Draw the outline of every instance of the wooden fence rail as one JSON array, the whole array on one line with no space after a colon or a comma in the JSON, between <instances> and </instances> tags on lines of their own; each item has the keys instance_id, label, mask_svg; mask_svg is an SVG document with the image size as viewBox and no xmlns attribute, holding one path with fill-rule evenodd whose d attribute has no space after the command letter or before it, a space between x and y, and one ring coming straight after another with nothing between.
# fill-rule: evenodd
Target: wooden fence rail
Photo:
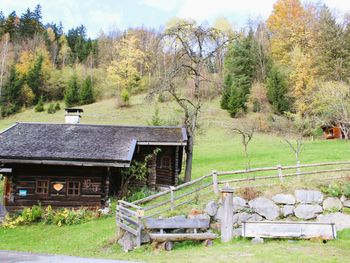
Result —
<instances>
[{"instance_id":1,"label":"wooden fence rail","mask_svg":"<svg viewBox=\"0 0 350 263\"><path fill-rule=\"evenodd\" d=\"M254 185L256 187L273 185L277 183L273 183L268 180L277 180L277 182L283 182L285 178L311 175L329 173L350 172L350 161L344 161L340 162L331 162L308 164L303 164L297 163L297 165L287 166L278 165L273 167L254 168L245 170L227 171L222 172L212 171L212 173L198 178L194 180L175 187L171 187L163 191L131 203L120 199L117 206L116 219L118 227L127 231L136 236L138 245L141 245L141 233L143 225L142 220L153 217L158 216L188 204L198 199L199 194L203 193L212 187L211 191L216 197L219 193L219 186L223 184L239 184L243 182L264 181L269 183ZM322 169L306 170L314 168L325 167L328 166L334 166L327 169ZM245 174L253 176L242 178L235 178L238 175L245 175ZM238 185L234 189L246 187L248 185ZM329 177L329 179L344 178L344 175L339 177ZM283 171L294 170L296 172L286 173ZM267 174L274 171L273 175ZM347 167L338 167L348 165ZM233 178L226 178L232 176Z\"/></svg>"}]
</instances>

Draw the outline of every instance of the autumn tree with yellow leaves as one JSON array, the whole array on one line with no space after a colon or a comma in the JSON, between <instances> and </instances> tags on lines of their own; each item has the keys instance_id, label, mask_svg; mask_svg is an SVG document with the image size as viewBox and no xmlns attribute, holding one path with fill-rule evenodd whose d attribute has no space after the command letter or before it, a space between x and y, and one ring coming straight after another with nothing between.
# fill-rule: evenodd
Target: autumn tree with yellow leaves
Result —
<instances>
[{"instance_id":1,"label":"autumn tree with yellow leaves","mask_svg":"<svg viewBox=\"0 0 350 263\"><path fill-rule=\"evenodd\" d=\"M142 83L142 77L138 69L138 62L144 60L145 54L142 50L138 48L138 38L134 35L130 33L126 33L122 39L113 47L116 51L116 55L107 69L109 76L115 84L118 94L134 93L141 87Z\"/></svg>"}]
</instances>

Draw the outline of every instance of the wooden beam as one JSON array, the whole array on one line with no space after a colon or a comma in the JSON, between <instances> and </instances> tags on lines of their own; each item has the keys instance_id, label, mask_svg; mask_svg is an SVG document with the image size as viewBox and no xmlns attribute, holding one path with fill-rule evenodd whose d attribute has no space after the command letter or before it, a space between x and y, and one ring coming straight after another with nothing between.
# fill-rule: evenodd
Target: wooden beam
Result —
<instances>
[{"instance_id":1,"label":"wooden beam","mask_svg":"<svg viewBox=\"0 0 350 263\"><path fill-rule=\"evenodd\" d=\"M151 233L149 234L151 239L158 242L175 241L195 240L209 240L217 238L217 235L213 233L200 233L194 234L194 233L174 234L159 234Z\"/></svg>"},{"instance_id":2,"label":"wooden beam","mask_svg":"<svg viewBox=\"0 0 350 263\"><path fill-rule=\"evenodd\" d=\"M189 219L180 217L176 217L174 218L168 218L160 219L150 218L146 219L144 224L145 228L152 229L163 229L190 228L194 229L195 228L209 228L209 220L205 219Z\"/></svg>"},{"instance_id":3,"label":"wooden beam","mask_svg":"<svg viewBox=\"0 0 350 263\"><path fill-rule=\"evenodd\" d=\"M138 231L123 223L117 219L116 221L118 226L123 229L127 231L136 236L138 235Z\"/></svg>"}]
</instances>

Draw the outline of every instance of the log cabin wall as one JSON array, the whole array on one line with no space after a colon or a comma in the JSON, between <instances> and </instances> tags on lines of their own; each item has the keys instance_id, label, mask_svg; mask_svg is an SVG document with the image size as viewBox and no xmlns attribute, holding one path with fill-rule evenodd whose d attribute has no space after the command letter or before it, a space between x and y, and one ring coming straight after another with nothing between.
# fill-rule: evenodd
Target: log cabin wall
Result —
<instances>
[{"instance_id":1,"label":"log cabin wall","mask_svg":"<svg viewBox=\"0 0 350 263\"><path fill-rule=\"evenodd\" d=\"M156 157L156 158L149 162L149 166L148 185L152 187L156 186L169 185L174 185L177 183L179 174L181 170L182 157L183 151L183 147L177 146L141 146L137 146L137 150L135 154L135 160L139 161L143 161L146 155L153 153L156 148L160 149Z\"/></svg>"},{"instance_id":2,"label":"log cabin wall","mask_svg":"<svg viewBox=\"0 0 350 263\"><path fill-rule=\"evenodd\" d=\"M106 167L81 167L59 166L37 165L12 165L12 174L8 176L7 180L8 184L8 189L5 195L6 206L9 211L21 209L24 207L35 205L39 203L44 206L50 205L54 207L79 207L81 206L95 208L102 206L107 199L109 188L108 171Z\"/></svg>"}]
</instances>

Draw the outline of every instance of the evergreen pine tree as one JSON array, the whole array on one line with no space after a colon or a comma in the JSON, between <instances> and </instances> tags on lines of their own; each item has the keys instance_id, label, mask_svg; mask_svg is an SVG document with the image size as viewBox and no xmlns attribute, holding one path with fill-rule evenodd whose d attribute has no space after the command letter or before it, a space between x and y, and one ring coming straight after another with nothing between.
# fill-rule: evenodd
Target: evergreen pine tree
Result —
<instances>
[{"instance_id":1,"label":"evergreen pine tree","mask_svg":"<svg viewBox=\"0 0 350 263\"><path fill-rule=\"evenodd\" d=\"M16 71L15 66L13 66L10 71L10 74L8 79L3 88L3 93L1 99L1 116L4 117L8 116L17 112L21 109L22 105L21 96L21 91L23 83L23 81L19 76Z\"/></svg>"},{"instance_id":2,"label":"evergreen pine tree","mask_svg":"<svg viewBox=\"0 0 350 263\"><path fill-rule=\"evenodd\" d=\"M38 101L37 105L35 107L35 112L41 112L45 111L43 97L41 96Z\"/></svg>"},{"instance_id":3,"label":"evergreen pine tree","mask_svg":"<svg viewBox=\"0 0 350 263\"><path fill-rule=\"evenodd\" d=\"M5 33L9 33L12 41L16 39L17 38L19 34L18 30L18 26L16 22L17 16L16 12L14 10L13 12L9 14L5 22L4 23L3 28L3 32Z\"/></svg>"},{"instance_id":4,"label":"evergreen pine tree","mask_svg":"<svg viewBox=\"0 0 350 263\"><path fill-rule=\"evenodd\" d=\"M290 102L288 96L287 98L288 89L287 84L283 75L274 67L272 67L269 72L266 80L267 96L269 101L273 108L276 113L282 113L290 110Z\"/></svg>"},{"instance_id":5,"label":"evergreen pine tree","mask_svg":"<svg viewBox=\"0 0 350 263\"><path fill-rule=\"evenodd\" d=\"M87 77L84 81L81 88L80 93L80 103L81 105L90 104L94 102L95 101L94 98L92 84L91 77Z\"/></svg>"},{"instance_id":6,"label":"evergreen pine tree","mask_svg":"<svg viewBox=\"0 0 350 263\"><path fill-rule=\"evenodd\" d=\"M255 67L256 61L253 43L254 40L251 32L248 36L244 36L237 40L230 46L225 59L225 72L224 88L222 96L221 105L222 109L227 109L232 117L235 117L238 112L247 110L246 104L252 83L255 76Z\"/></svg>"},{"instance_id":7,"label":"evergreen pine tree","mask_svg":"<svg viewBox=\"0 0 350 263\"><path fill-rule=\"evenodd\" d=\"M35 96L34 100L34 104L36 104L41 96L42 95L40 89L42 88L43 84L43 75L42 71L43 57L41 54L36 60L33 67L30 69L26 77L26 80L28 85L32 90Z\"/></svg>"},{"instance_id":8,"label":"evergreen pine tree","mask_svg":"<svg viewBox=\"0 0 350 263\"><path fill-rule=\"evenodd\" d=\"M74 74L70 80L67 88L64 95L64 100L67 107L71 107L79 104L79 88L76 74Z\"/></svg>"}]
</instances>

